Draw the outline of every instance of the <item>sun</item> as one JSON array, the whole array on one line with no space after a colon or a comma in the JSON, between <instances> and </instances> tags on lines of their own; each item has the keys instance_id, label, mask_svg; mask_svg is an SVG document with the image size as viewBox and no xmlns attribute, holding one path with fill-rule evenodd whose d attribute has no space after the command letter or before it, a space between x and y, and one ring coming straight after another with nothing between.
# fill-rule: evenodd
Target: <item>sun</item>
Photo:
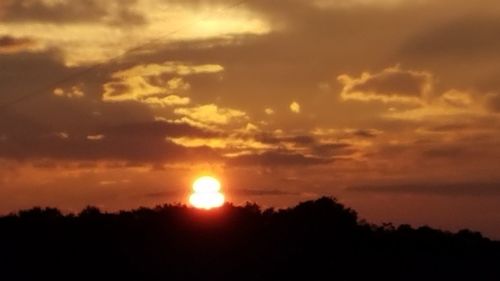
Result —
<instances>
[{"instance_id":1,"label":"sun","mask_svg":"<svg viewBox=\"0 0 500 281\"><path fill-rule=\"evenodd\" d=\"M204 176L197 179L193 184L193 193L189 199L189 203L196 208L209 210L210 209L221 207L224 203L225 199L224 195L220 192L221 188L221 184L216 178L208 176Z\"/></svg>"}]
</instances>

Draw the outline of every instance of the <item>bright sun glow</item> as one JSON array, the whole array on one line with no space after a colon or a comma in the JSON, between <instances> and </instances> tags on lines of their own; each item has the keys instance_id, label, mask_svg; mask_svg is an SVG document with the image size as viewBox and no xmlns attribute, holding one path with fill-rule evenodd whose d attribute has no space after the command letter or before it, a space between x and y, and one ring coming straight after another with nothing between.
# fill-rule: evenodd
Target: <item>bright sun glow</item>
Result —
<instances>
[{"instance_id":1,"label":"bright sun glow","mask_svg":"<svg viewBox=\"0 0 500 281\"><path fill-rule=\"evenodd\" d=\"M220 182L216 179L212 177L205 176L197 179L193 184L193 189L194 193L190 196L189 200L190 204L197 208L204 209L210 209L220 207L224 204L225 200L224 195L220 192L221 186Z\"/></svg>"}]
</instances>

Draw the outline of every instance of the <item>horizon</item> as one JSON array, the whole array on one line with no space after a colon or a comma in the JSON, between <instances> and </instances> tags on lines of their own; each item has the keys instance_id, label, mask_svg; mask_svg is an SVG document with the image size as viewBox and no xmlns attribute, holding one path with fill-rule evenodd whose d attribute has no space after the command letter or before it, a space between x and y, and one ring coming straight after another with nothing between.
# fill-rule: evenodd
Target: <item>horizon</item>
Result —
<instances>
[{"instance_id":1,"label":"horizon","mask_svg":"<svg viewBox=\"0 0 500 281\"><path fill-rule=\"evenodd\" d=\"M194 181L201 176L211 176L219 181L223 191L192 199L209 209L224 200L238 204L251 201L265 208L285 208L323 196L334 197L370 222L421 225L452 231L471 229L500 240L500 53L500 2L493 0L479 0L472 3L457 3L451 0L203 0L5 0L0 2L0 215L44 205L69 212L92 206L112 211L155 206L164 202L189 202Z\"/></svg>"},{"instance_id":2,"label":"horizon","mask_svg":"<svg viewBox=\"0 0 500 281\"><path fill-rule=\"evenodd\" d=\"M166 210L178 209L180 208L199 215L208 227L212 223L211 219L214 218L224 219L230 213L237 209L261 216L265 216L289 213L303 209L308 209L312 213L308 213L309 219L313 219L313 216L317 216L327 220L322 222L325 228L328 224L328 218L332 220L330 223L338 219L332 216L336 211L340 215L347 215L355 222L358 227L366 227L372 231L378 230L385 232L408 230L415 231L426 230L446 235L473 235L475 238L484 239L489 242L500 243L500 239L485 236L480 232L470 229L464 228L453 231L442 229L434 228L428 225L423 225L417 226L409 224L393 224L389 222L379 223L373 223L364 219L353 209L343 204L335 198L325 196L300 202L293 206L282 208L265 208L253 202L246 202L243 204L237 204L227 201L222 205L208 209L201 207L194 206L185 202L177 202L160 204L153 207L147 207L143 206L127 210L106 211L94 206L87 206L77 213L71 212L65 213L57 208L36 206L32 208L5 215L0 215L0 221L15 218L20 219L33 218L37 218L42 221L53 218L81 218L90 214L94 216L121 216L131 213L144 213L145 210L160 213ZM325 211L324 207L329 212L329 216L323 216L318 212ZM181 217L187 215L178 213L176 216ZM340 229L337 231L344 231Z\"/></svg>"},{"instance_id":3,"label":"horizon","mask_svg":"<svg viewBox=\"0 0 500 281\"><path fill-rule=\"evenodd\" d=\"M468 231L471 233L479 233L485 238L494 241L500 242L500 237L489 236L475 229L470 229L465 227L461 228L451 229L441 228L437 225L421 224L421 225L403 222L397 223L386 221L378 221L376 222L370 221L360 215L357 210L345 204L336 197L322 196L317 198L312 198L308 200L300 201L293 205L281 207L265 206L259 205L258 203L249 201L237 203L226 200L221 206L213 207L208 209L201 207L197 207L188 202L190 200L168 202L158 203L157 205L132 207L127 209L102 209L98 206L88 205L78 210L66 210L55 207L47 206L33 206L27 209L22 209L3 214L0 214L0 219L12 216L19 216L24 213L37 210L44 212L48 210L57 210L64 216L79 216L88 210L98 210L101 214L108 215L119 215L123 213L134 212L140 211L144 209L151 210L157 210L167 208L184 208L202 214L207 213L207 215L219 213L228 207L235 208L258 207L261 214L270 211L277 213L292 210L303 204L313 203L323 199L332 200L345 208L354 212L357 216L357 223L373 227L379 227L385 229L390 229L387 227L394 227L395 229L408 226L415 230L423 228L429 228L447 234L457 234L464 231Z\"/></svg>"}]
</instances>

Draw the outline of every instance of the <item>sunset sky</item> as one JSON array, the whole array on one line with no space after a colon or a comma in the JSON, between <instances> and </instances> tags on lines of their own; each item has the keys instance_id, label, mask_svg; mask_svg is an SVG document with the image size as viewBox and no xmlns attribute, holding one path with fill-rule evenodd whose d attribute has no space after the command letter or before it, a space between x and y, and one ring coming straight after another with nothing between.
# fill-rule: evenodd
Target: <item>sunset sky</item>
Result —
<instances>
[{"instance_id":1,"label":"sunset sky","mask_svg":"<svg viewBox=\"0 0 500 281\"><path fill-rule=\"evenodd\" d=\"M459 1L445 0L247 0L0 0L0 214L37 206L54 206L73 213L90 204L106 210L126 209L172 202L186 203L193 179L204 174L218 177L228 200L238 204L250 201L269 207L284 207L325 195L336 197L371 222L425 224L451 230L468 227L500 239L500 2L496 0Z\"/></svg>"}]
</instances>

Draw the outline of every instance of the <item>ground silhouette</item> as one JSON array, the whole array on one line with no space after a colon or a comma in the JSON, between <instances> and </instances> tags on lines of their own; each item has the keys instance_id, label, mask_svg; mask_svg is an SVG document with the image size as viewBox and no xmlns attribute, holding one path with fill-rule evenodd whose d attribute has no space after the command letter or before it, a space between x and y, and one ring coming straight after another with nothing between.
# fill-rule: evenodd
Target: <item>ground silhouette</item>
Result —
<instances>
[{"instance_id":1,"label":"ground silhouette","mask_svg":"<svg viewBox=\"0 0 500 281\"><path fill-rule=\"evenodd\" d=\"M164 205L152 209L146 208L116 213L104 213L90 206L77 215L63 215L59 210L50 208L36 208L0 218L0 280L500 280L500 243L483 237L480 233L464 230L457 233L444 232L426 227L415 229L407 225L396 227L389 225L376 226L359 220L355 211L345 207L332 198L321 198L314 201L304 202L292 208L280 210L261 210L258 205L235 206L228 204L219 209L207 212L180 205Z\"/></svg>"}]
</instances>

